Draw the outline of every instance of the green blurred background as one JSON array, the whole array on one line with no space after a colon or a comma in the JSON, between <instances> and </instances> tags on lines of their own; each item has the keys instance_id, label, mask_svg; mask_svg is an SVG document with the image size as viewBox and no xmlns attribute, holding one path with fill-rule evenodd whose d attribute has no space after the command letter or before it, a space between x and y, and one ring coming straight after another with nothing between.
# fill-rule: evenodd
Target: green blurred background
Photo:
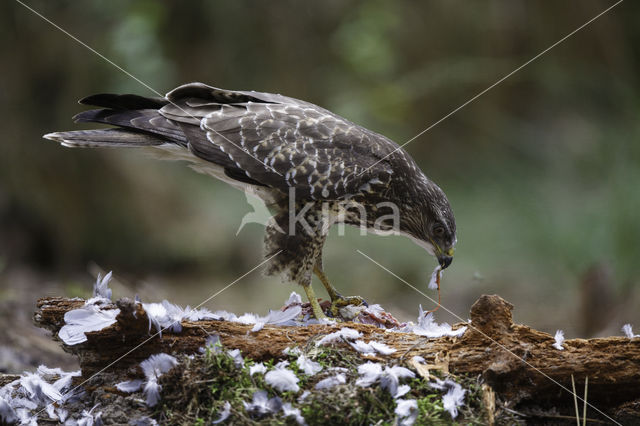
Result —
<instances>
[{"instance_id":1,"label":"green blurred background","mask_svg":"<svg viewBox=\"0 0 640 426\"><path fill-rule=\"evenodd\" d=\"M455 261L443 278L443 304L464 318L480 293L498 293L515 305L515 319L546 331L564 328L569 338L618 333L625 321L640 327L640 219L640 151L639 138L640 3L624 3L407 146L423 170L446 191L457 216L459 241ZM612 4L608 1L563 2L506 0L480 2L452 1L268 1L122 1L52 2L28 1L29 5L161 93L185 82L200 81L222 88L277 92L316 103L399 142L406 141ZM69 118L83 109L75 101L96 92L153 93L14 1L0 4L0 43L2 50L0 168L0 298L5 314L29 319L37 297L48 295L87 296L96 271L113 270L117 278L114 294L195 305L261 262L263 226L251 223L235 236L243 214L252 211L243 194L177 163L158 162L131 150L69 150L40 138L45 132L78 129ZM358 248L424 291L436 261L405 238L366 236L351 228L346 237L330 237L325 253L327 273L340 290L382 305L400 319L415 319L419 302L430 309L433 304L356 252ZM278 306L295 288L254 272L208 303L209 308L263 313ZM438 321L458 321L441 309ZM10 342L12 330L2 331Z\"/></svg>"}]
</instances>

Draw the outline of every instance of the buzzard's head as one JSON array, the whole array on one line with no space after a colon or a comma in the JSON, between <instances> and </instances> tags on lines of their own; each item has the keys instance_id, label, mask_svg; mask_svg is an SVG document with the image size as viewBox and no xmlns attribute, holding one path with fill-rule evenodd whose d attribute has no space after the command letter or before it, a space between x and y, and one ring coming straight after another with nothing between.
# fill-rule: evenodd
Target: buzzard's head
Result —
<instances>
[{"instance_id":1,"label":"buzzard's head","mask_svg":"<svg viewBox=\"0 0 640 426\"><path fill-rule=\"evenodd\" d=\"M457 241L455 219L449 202L443 191L434 183L429 181L426 190L420 191L417 199L418 203L412 207L412 217L408 224L408 230L415 242L437 258L439 264L444 270L452 263L455 245Z\"/></svg>"},{"instance_id":2,"label":"buzzard's head","mask_svg":"<svg viewBox=\"0 0 640 426\"><path fill-rule=\"evenodd\" d=\"M440 265L443 269L447 268L453 260L454 248L456 241L455 224L453 215L450 216L451 221L445 220L435 219L432 224L428 228L428 236L429 242L433 248L433 253L437 258Z\"/></svg>"}]
</instances>

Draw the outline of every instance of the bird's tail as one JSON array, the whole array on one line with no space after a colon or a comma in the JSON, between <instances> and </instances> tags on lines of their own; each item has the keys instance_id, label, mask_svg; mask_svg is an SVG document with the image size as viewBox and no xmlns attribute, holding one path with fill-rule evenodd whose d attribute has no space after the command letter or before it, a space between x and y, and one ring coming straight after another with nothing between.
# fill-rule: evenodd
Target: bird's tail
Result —
<instances>
[{"instance_id":1,"label":"bird's tail","mask_svg":"<svg viewBox=\"0 0 640 426\"><path fill-rule=\"evenodd\" d=\"M86 130L49 133L42 137L57 142L66 147L80 147L85 148L108 147L141 147L161 145L166 142L156 136L120 128L114 128L110 129Z\"/></svg>"},{"instance_id":2,"label":"bird's tail","mask_svg":"<svg viewBox=\"0 0 640 426\"><path fill-rule=\"evenodd\" d=\"M185 144L184 135L177 126L165 118L159 113L159 109L166 105L169 101L159 98L150 98L132 95L97 94L81 99L80 104L97 106L102 108L81 112L74 117L74 122L91 122L116 126L116 128L59 132L45 134L44 138L57 142L66 147L141 147L161 145L168 142Z\"/></svg>"}]
</instances>

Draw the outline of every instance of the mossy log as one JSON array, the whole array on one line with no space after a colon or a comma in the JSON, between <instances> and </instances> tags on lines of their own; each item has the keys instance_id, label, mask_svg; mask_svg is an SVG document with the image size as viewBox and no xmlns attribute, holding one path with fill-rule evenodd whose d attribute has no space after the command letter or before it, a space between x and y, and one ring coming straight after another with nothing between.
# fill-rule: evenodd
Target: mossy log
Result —
<instances>
[{"instance_id":1,"label":"mossy log","mask_svg":"<svg viewBox=\"0 0 640 426\"><path fill-rule=\"evenodd\" d=\"M361 331L364 340L377 340L398 350L385 357L408 363L416 354L425 358L427 367L414 365L424 377L435 370L460 374L480 375L500 399L512 407L529 407L558 406L558 402L573 406L573 398L568 392L573 374L581 396L585 378L588 377L588 402L611 413L624 404L636 404L640 397L640 339L618 337L565 340L562 351L553 347L554 339L552 335L512 322L512 305L497 295L484 295L471 307L470 324L458 323L452 327L470 326L461 337L426 338L412 333L393 332L370 325L351 323L289 327L267 325L259 332L251 332L252 325L216 320L192 322L183 321L181 333L163 332L161 337L150 331L148 318L141 305L127 299L120 299L112 307L121 309L116 323L100 331L87 333L88 341L71 347L63 344L65 350L78 356L85 378L118 360L111 368L125 369L155 353L196 353L210 334L218 334L224 347L241 349L243 356L259 361L282 357L283 348L313 344L318 338L346 326ZM84 305L81 299L44 298L39 300L34 318L36 325L51 330L55 337L64 323L64 313Z\"/></svg>"}]
</instances>

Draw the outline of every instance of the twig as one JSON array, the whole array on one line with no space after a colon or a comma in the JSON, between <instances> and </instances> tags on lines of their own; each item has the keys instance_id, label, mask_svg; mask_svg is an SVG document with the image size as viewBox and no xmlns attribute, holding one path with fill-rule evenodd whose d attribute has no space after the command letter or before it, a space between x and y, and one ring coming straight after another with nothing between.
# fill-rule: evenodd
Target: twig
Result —
<instances>
[{"instance_id":1,"label":"twig","mask_svg":"<svg viewBox=\"0 0 640 426\"><path fill-rule=\"evenodd\" d=\"M586 420L587 406L587 402L588 382L588 376L586 376L585 381L585 385L583 410L583 426L586 426Z\"/></svg>"},{"instance_id":2,"label":"twig","mask_svg":"<svg viewBox=\"0 0 640 426\"><path fill-rule=\"evenodd\" d=\"M580 418L576 391L574 377L572 373L571 375L571 379L572 385L573 395L575 410L575 414L577 426L580 426Z\"/></svg>"}]
</instances>

